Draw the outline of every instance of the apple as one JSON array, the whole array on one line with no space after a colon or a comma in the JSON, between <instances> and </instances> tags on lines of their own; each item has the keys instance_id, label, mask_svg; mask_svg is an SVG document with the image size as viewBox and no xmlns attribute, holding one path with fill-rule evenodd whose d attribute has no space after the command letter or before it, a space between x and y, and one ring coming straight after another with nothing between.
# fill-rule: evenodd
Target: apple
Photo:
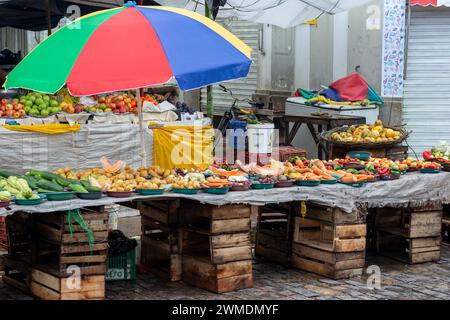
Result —
<instances>
[{"instance_id":1,"label":"apple","mask_svg":"<svg viewBox=\"0 0 450 320\"><path fill-rule=\"evenodd\" d=\"M0 105L0 111L5 111L5 106L4 105Z\"/></svg>"},{"instance_id":2,"label":"apple","mask_svg":"<svg viewBox=\"0 0 450 320\"><path fill-rule=\"evenodd\" d=\"M20 109L18 112L20 115L20 117L25 117L26 115L26 113L24 109Z\"/></svg>"},{"instance_id":3,"label":"apple","mask_svg":"<svg viewBox=\"0 0 450 320\"><path fill-rule=\"evenodd\" d=\"M1 104L5 106L6 105L7 105L9 101L7 101L9 100L4 98L1 100Z\"/></svg>"},{"instance_id":4,"label":"apple","mask_svg":"<svg viewBox=\"0 0 450 320\"><path fill-rule=\"evenodd\" d=\"M77 104L74 109L75 114L76 113L80 113L82 112L84 108L83 105L79 104Z\"/></svg>"},{"instance_id":5,"label":"apple","mask_svg":"<svg viewBox=\"0 0 450 320\"><path fill-rule=\"evenodd\" d=\"M6 105L5 109L8 110L13 110L13 106L10 104L6 104Z\"/></svg>"},{"instance_id":6,"label":"apple","mask_svg":"<svg viewBox=\"0 0 450 320\"><path fill-rule=\"evenodd\" d=\"M104 97L99 97L98 102L101 103L105 103L106 102L106 98Z\"/></svg>"},{"instance_id":7,"label":"apple","mask_svg":"<svg viewBox=\"0 0 450 320\"><path fill-rule=\"evenodd\" d=\"M20 118L21 116L21 115L17 110L15 113L14 111L13 117L16 118Z\"/></svg>"},{"instance_id":8,"label":"apple","mask_svg":"<svg viewBox=\"0 0 450 320\"><path fill-rule=\"evenodd\" d=\"M14 112L13 110L9 109L10 110L6 110L5 115L9 117L12 117Z\"/></svg>"},{"instance_id":9,"label":"apple","mask_svg":"<svg viewBox=\"0 0 450 320\"><path fill-rule=\"evenodd\" d=\"M0 117L3 117L4 112L0 110Z\"/></svg>"}]
</instances>

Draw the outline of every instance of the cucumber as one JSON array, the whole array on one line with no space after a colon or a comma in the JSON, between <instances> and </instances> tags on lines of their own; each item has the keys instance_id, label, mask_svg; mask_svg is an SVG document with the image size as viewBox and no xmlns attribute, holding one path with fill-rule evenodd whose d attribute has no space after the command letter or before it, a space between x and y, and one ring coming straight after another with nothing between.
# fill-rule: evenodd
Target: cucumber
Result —
<instances>
[{"instance_id":1,"label":"cucumber","mask_svg":"<svg viewBox=\"0 0 450 320\"><path fill-rule=\"evenodd\" d=\"M53 193L54 191L44 189L40 188L37 189L38 193Z\"/></svg>"},{"instance_id":2,"label":"cucumber","mask_svg":"<svg viewBox=\"0 0 450 320\"><path fill-rule=\"evenodd\" d=\"M89 192L99 192L102 190L99 188L91 185L87 187L84 188Z\"/></svg>"},{"instance_id":3,"label":"cucumber","mask_svg":"<svg viewBox=\"0 0 450 320\"><path fill-rule=\"evenodd\" d=\"M37 183L38 188L39 188L52 191L53 192L63 192L64 190L64 188L59 185L58 184L44 179L40 179Z\"/></svg>"},{"instance_id":4,"label":"cucumber","mask_svg":"<svg viewBox=\"0 0 450 320\"><path fill-rule=\"evenodd\" d=\"M88 193L88 192L82 185L78 184L70 184L69 187L71 190L77 193Z\"/></svg>"},{"instance_id":5,"label":"cucumber","mask_svg":"<svg viewBox=\"0 0 450 320\"><path fill-rule=\"evenodd\" d=\"M30 175L36 178L42 178L51 181L57 178L59 176L51 172L45 171L31 170L28 175Z\"/></svg>"},{"instance_id":6,"label":"cucumber","mask_svg":"<svg viewBox=\"0 0 450 320\"><path fill-rule=\"evenodd\" d=\"M90 187L91 185L89 181L85 180L79 180L79 181L84 188Z\"/></svg>"},{"instance_id":7,"label":"cucumber","mask_svg":"<svg viewBox=\"0 0 450 320\"><path fill-rule=\"evenodd\" d=\"M72 183L69 180L64 178L60 176L57 176L56 179L53 180L58 184L63 187L67 187Z\"/></svg>"},{"instance_id":8,"label":"cucumber","mask_svg":"<svg viewBox=\"0 0 450 320\"><path fill-rule=\"evenodd\" d=\"M34 190L38 189L37 182L35 178L31 176L26 176L27 175L19 177L23 179L28 182L28 184L31 189Z\"/></svg>"},{"instance_id":9,"label":"cucumber","mask_svg":"<svg viewBox=\"0 0 450 320\"><path fill-rule=\"evenodd\" d=\"M5 178L9 178L11 176L19 176L21 175L14 172L5 170L0 170L0 176Z\"/></svg>"}]
</instances>

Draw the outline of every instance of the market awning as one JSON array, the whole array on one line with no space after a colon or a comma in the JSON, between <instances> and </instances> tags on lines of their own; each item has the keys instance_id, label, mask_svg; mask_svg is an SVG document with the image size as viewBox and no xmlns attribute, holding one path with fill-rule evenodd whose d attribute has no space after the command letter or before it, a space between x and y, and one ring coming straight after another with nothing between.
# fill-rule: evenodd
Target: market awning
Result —
<instances>
[{"instance_id":1,"label":"market awning","mask_svg":"<svg viewBox=\"0 0 450 320\"><path fill-rule=\"evenodd\" d=\"M435 6L433 7L442 6L450 6L450 0L411 0L411 5L414 6L418 5L421 6Z\"/></svg>"},{"instance_id":2,"label":"market awning","mask_svg":"<svg viewBox=\"0 0 450 320\"><path fill-rule=\"evenodd\" d=\"M371 0L318 0L310 1L288 0L257 0L228 0L225 5L220 7L219 17L235 17L239 19L260 23L272 24L284 28L288 28L303 24L310 20L314 20L323 14L330 14L332 15L349 10L353 8L367 4ZM205 0L190 0L185 7L190 10L194 10L201 13L204 12L204 4Z\"/></svg>"}]
</instances>

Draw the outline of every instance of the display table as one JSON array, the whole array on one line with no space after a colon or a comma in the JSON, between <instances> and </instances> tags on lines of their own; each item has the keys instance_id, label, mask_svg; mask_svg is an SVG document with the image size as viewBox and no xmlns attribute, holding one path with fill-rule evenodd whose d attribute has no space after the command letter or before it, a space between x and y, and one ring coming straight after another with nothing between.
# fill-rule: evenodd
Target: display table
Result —
<instances>
[{"instance_id":1,"label":"display table","mask_svg":"<svg viewBox=\"0 0 450 320\"><path fill-rule=\"evenodd\" d=\"M435 174L407 173L397 180L369 183L360 188L354 188L342 184L328 185L321 185L317 187L302 187L278 188L262 190L252 190L240 192L230 192L224 195L207 194L202 192L195 195L189 195L167 192L162 195L150 196L135 195L127 198L115 198L107 197L97 200L86 200L76 199L68 201L48 201L36 206L25 206L11 205L8 209L0 208L0 215L7 215L19 211L32 212L52 212L79 208L140 200L189 199L205 204L220 206L231 204L247 204L260 206L272 203L282 203L294 201L309 201L326 206L339 208L346 212L351 212L362 205L372 208L379 208L389 206L396 207L421 206L433 203L450 203L450 173L446 172Z\"/></svg>"},{"instance_id":2,"label":"display table","mask_svg":"<svg viewBox=\"0 0 450 320\"><path fill-rule=\"evenodd\" d=\"M323 159L324 153L327 160L329 157L329 149L320 141L319 136L320 133L339 127L346 125L354 125L367 123L364 117L335 114L328 114L324 115L316 114L310 114L308 115L290 116L286 116L283 118L286 125L284 126L285 130L285 142L288 146L291 144L302 125L302 124L306 124L314 140L318 147L318 158ZM291 122L293 125L291 129L288 127ZM313 126L317 124L317 131Z\"/></svg>"}]
</instances>

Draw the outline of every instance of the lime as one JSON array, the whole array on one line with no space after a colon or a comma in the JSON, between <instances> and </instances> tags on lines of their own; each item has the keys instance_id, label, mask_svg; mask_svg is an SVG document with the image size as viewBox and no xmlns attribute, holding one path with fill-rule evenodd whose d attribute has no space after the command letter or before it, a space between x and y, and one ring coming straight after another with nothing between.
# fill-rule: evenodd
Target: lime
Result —
<instances>
[{"instance_id":1,"label":"lime","mask_svg":"<svg viewBox=\"0 0 450 320\"><path fill-rule=\"evenodd\" d=\"M44 101L50 101L50 97L47 95L43 95L43 97L42 97Z\"/></svg>"},{"instance_id":2,"label":"lime","mask_svg":"<svg viewBox=\"0 0 450 320\"><path fill-rule=\"evenodd\" d=\"M35 102L36 98L34 95L32 95L27 98L33 102Z\"/></svg>"},{"instance_id":3,"label":"lime","mask_svg":"<svg viewBox=\"0 0 450 320\"><path fill-rule=\"evenodd\" d=\"M34 106L33 105L33 101L29 100L26 100L25 102L25 106L30 107Z\"/></svg>"},{"instance_id":4,"label":"lime","mask_svg":"<svg viewBox=\"0 0 450 320\"><path fill-rule=\"evenodd\" d=\"M44 117L49 115L49 114L48 110L45 109L41 111L40 114L41 116L45 116Z\"/></svg>"},{"instance_id":5,"label":"lime","mask_svg":"<svg viewBox=\"0 0 450 320\"><path fill-rule=\"evenodd\" d=\"M27 114L30 113L31 107L27 106L24 108L24 110Z\"/></svg>"},{"instance_id":6,"label":"lime","mask_svg":"<svg viewBox=\"0 0 450 320\"><path fill-rule=\"evenodd\" d=\"M36 98L35 102L34 100L35 104L40 105L44 103L42 102L44 102L42 98Z\"/></svg>"},{"instance_id":7,"label":"lime","mask_svg":"<svg viewBox=\"0 0 450 320\"><path fill-rule=\"evenodd\" d=\"M51 100L50 102L50 106L53 107L58 107L59 105L58 101L54 100Z\"/></svg>"},{"instance_id":8,"label":"lime","mask_svg":"<svg viewBox=\"0 0 450 320\"><path fill-rule=\"evenodd\" d=\"M52 107L50 110L52 111L49 113L56 113L60 112L60 108L58 107Z\"/></svg>"}]
</instances>

